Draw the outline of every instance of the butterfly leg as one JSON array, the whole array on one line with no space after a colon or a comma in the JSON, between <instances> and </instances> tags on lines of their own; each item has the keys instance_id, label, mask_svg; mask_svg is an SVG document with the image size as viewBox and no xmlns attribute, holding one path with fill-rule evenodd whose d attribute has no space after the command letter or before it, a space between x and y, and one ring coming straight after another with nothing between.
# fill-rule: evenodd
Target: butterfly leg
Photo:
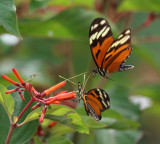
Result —
<instances>
[{"instance_id":1,"label":"butterfly leg","mask_svg":"<svg viewBox=\"0 0 160 144\"><path fill-rule=\"evenodd\" d=\"M129 69L135 68L134 67L133 65L121 65L120 69L119 70L120 72L125 71Z\"/></svg>"},{"instance_id":2,"label":"butterfly leg","mask_svg":"<svg viewBox=\"0 0 160 144\"><path fill-rule=\"evenodd\" d=\"M97 76L96 75L97 72L98 74L98 69L93 69L95 70L92 70L93 74L93 77Z\"/></svg>"}]
</instances>

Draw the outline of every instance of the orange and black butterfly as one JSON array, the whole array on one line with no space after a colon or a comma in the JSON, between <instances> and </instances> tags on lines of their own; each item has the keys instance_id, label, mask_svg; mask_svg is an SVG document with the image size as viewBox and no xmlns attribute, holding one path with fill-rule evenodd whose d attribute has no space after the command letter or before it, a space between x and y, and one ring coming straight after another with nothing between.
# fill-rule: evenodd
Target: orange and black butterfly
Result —
<instances>
[{"instance_id":1,"label":"orange and black butterfly","mask_svg":"<svg viewBox=\"0 0 160 144\"><path fill-rule=\"evenodd\" d=\"M118 37L119 38L115 39L114 40L110 25L108 23L105 19L101 18L98 18L94 19L90 27L89 36L89 41L92 54L94 60L97 66L97 69L93 70L93 72L98 73L102 76L105 77L107 77L107 73L112 73L120 71L124 71L130 69L131 69L135 66L131 65L124 65L125 60L126 60L131 53L132 51L132 49L130 45L131 43L131 30L129 29L124 30Z\"/></svg>"},{"instance_id":2,"label":"orange and black butterfly","mask_svg":"<svg viewBox=\"0 0 160 144\"><path fill-rule=\"evenodd\" d=\"M92 89L86 93L84 89L83 89L81 84L79 82L78 84L78 91L79 99L82 99L84 104L85 109L88 116L91 115L94 119L98 121L101 120L101 112L105 111L105 110L110 108L110 99L108 94L102 89L97 89L99 88Z\"/></svg>"}]
</instances>

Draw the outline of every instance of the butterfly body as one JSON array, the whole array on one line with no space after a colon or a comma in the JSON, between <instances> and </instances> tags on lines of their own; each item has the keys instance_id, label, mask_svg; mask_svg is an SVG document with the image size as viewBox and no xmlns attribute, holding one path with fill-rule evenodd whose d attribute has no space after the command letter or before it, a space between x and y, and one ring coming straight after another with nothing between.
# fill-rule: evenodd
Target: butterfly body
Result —
<instances>
[{"instance_id":1,"label":"butterfly body","mask_svg":"<svg viewBox=\"0 0 160 144\"><path fill-rule=\"evenodd\" d=\"M81 99L82 99L84 104L85 110L88 116L91 115L94 119L98 121L101 120L101 112L105 111L106 109L110 108L110 100L108 94L102 89L97 88L93 89L89 90L91 91L85 92L80 83L78 83L79 97Z\"/></svg>"},{"instance_id":2,"label":"butterfly body","mask_svg":"<svg viewBox=\"0 0 160 144\"><path fill-rule=\"evenodd\" d=\"M116 40L113 38L113 34L111 30L111 28L106 20L102 18L98 18L94 19L90 27L89 36L89 40L91 52L96 65L97 65L97 69L93 70L93 72L98 73L102 76L106 78L108 73L112 73L120 71L124 71L126 70L131 69L135 66L129 65L124 65L125 60L126 60L131 53L132 51L132 49L130 45L131 43L131 30L129 29L124 30L118 37Z\"/></svg>"}]
</instances>

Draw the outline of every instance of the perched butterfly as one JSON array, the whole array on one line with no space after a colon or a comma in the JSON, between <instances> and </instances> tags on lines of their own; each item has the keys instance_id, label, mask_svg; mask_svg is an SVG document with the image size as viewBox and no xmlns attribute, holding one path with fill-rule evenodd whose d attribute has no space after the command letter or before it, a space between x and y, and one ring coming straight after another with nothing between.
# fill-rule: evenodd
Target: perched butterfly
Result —
<instances>
[{"instance_id":1,"label":"perched butterfly","mask_svg":"<svg viewBox=\"0 0 160 144\"><path fill-rule=\"evenodd\" d=\"M101 120L101 112L105 111L105 110L110 108L110 100L108 94L102 89L97 89L99 88L92 89L86 93L82 87L82 86L79 82L78 85L78 91L79 99L82 99L84 104L84 105L87 115L91 115L94 119L98 121Z\"/></svg>"},{"instance_id":2,"label":"perched butterfly","mask_svg":"<svg viewBox=\"0 0 160 144\"><path fill-rule=\"evenodd\" d=\"M93 72L98 73L102 76L105 77L107 77L107 73L112 73L120 71L124 71L130 69L131 69L135 66L131 65L124 65L125 60L126 60L131 53L132 51L132 49L130 45L131 43L131 30L129 29L124 30L118 37L116 40L114 40L111 28L106 20L102 18L98 18L94 19L90 27L89 36L89 41L92 54L94 60L97 66L97 69L94 69Z\"/></svg>"}]
</instances>

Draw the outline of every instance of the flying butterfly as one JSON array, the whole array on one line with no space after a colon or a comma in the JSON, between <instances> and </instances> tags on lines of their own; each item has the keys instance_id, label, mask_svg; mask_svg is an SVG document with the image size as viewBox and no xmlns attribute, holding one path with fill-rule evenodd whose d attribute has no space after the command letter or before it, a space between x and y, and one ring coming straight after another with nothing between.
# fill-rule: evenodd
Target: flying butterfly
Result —
<instances>
[{"instance_id":1,"label":"flying butterfly","mask_svg":"<svg viewBox=\"0 0 160 144\"><path fill-rule=\"evenodd\" d=\"M94 19L90 27L89 36L89 40L91 52L96 65L97 65L97 69L94 69L93 72L98 73L102 76L105 77L107 77L107 73L112 73L120 71L123 71L134 68L134 66L132 65L124 65L124 63L132 51L131 42L131 30L129 29L124 30L118 37L119 38L115 39L113 38L113 34L110 26L106 20L102 18L97 18L95 19Z\"/></svg>"},{"instance_id":2,"label":"flying butterfly","mask_svg":"<svg viewBox=\"0 0 160 144\"><path fill-rule=\"evenodd\" d=\"M79 99L83 100L84 105L85 109L86 112L88 116L91 115L94 119L98 121L101 120L101 112L105 111L105 110L110 108L110 99L108 94L102 89L97 88L93 89L90 90L86 93L84 89L80 83L78 83L78 91Z\"/></svg>"}]
</instances>

